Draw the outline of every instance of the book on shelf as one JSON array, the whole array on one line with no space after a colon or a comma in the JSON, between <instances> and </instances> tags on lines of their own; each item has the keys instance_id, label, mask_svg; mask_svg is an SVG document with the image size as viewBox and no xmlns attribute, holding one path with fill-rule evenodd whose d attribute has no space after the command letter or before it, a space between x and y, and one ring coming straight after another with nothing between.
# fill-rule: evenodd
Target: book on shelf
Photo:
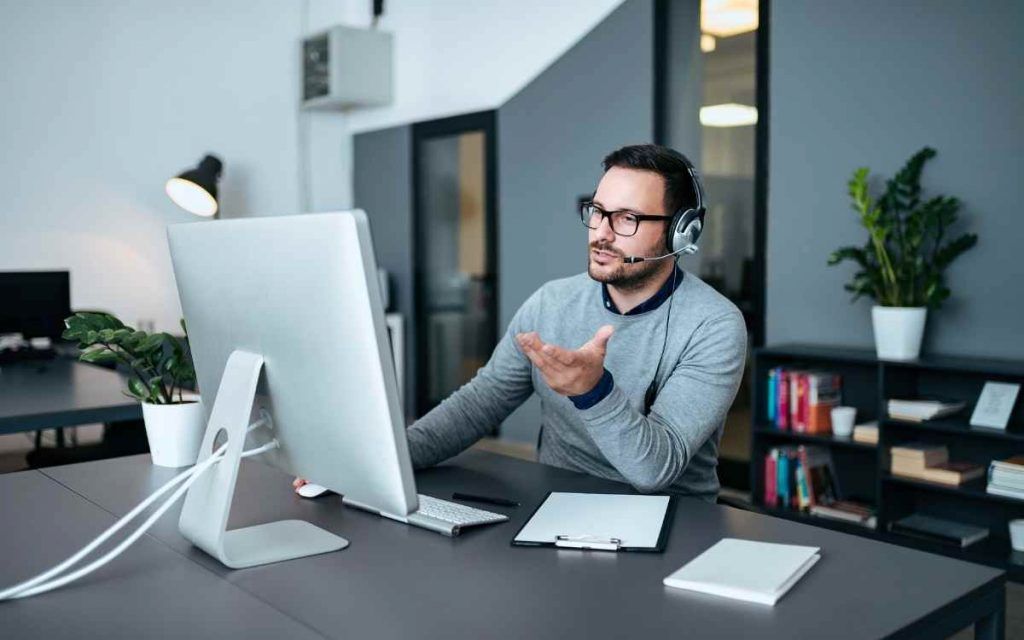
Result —
<instances>
[{"instance_id":1,"label":"book on shelf","mask_svg":"<svg viewBox=\"0 0 1024 640\"><path fill-rule=\"evenodd\" d=\"M873 509L867 505L848 500L837 500L827 504L812 505L809 511L811 515L819 517L861 525L873 529L877 527L877 518Z\"/></svg>"},{"instance_id":2,"label":"book on shelf","mask_svg":"<svg viewBox=\"0 0 1024 640\"><path fill-rule=\"evenodd\" d=\"M1018 489L990 483L986 487L986 492L990 494L1017 499L1024 501L1024 489Z\"/></svg>"},{"instance_id":3,"label":"book on shelf","mask_svg":"<svg viewBox=\"0 0 1024 640\"><path fill-rule=\"evenodd\" d=\"M830 372L776 367L768 371L767 396L767 416L777 429L801 433L826 434L831 432L831 409L841 403L841 376Z\"/></svg>"},{"instance_id":4,"label":"book on shelf","mask_svg":"<svg viewBox=\"0 0 1024 640\"><path fill-rule=\"evenodd\" d=\"M894 446L890 448L890 454L894 461L898 458L902 460L919 463L923 466L930 466L943 463L948 461L948 450L945 446L926 443L911 442Z\"/></svg>"},{"instance_id":5,"label":"book on shelf","mask_svg":"<svg viewBox=\"0 0 1024 640\"><path fill-rule=\"evenodd\" d=\"M889 399L887 403L888 414L890 418L907 421L920 422L954 414L966 408L966 403L962 401L947 401L923 399L919 400Z\"/></svg>"},{"instance_id":6,"label":"book on shelf","mask_svg":"<svg viewBox=\"0 0 1024 640\"><path fill-rule=\"evenodd\" d=\"M909 443L890 448L890 472L896 476L954 486L960 485L983 476L985 472L984 466L966 462L952 462L948 460L948 450L945 446L922 443Z\"/></svg>"},{"instance_id":7,"label":"book on shelf","mask_svg":"<svg viewBox=\"0 0 1024 640\"><path fill-rule=\"evenodd\" d=\"M921 467L899 463L894 457L891 468L892 475L913 479L937 483L950 486L958 486L984 476L985 470L983 466L965 462L946 462L933 466Z\"/></svg>"},{"instance_id":8,"label":"book on shelf","mask_svg":"<svg viewBox=\"0 0 1024 640\"><path fill-rule=\"evenodd\" d=\"M879 433L878 421L875 420L860 424L854 426L852 437L855 442L878 445Z\"/></svg>"},{"instance_id":9,"label":"book on shelf","mask_svg":"<svg viewBox=\"0 0 1024 640\"><path fill-rule=\"evenodd\" d=\"M772 449L766 454L764 468L765 472L763 502L767 507L800 510L806 510L816 504L826 504L835 501L839 495L838 483L835 476L831 454L827 448L801 445L777 447Z\"/></svg>"},{"instance_id":10,"label":"book on shelf","mask_svg":"<svg viewBox=\"0 0 1024 640\"><path fill-rule=\"evenodd\" d=\"M988 472L988 485L996 485L1008 489L1024 491L1024 475L1007 472L997 469L995 469L990 466Z\"/></svg>"},{"instance_id":11,"label":"book on shelf","mask_svg":"<svg viewBox=\"0 0 1024 640\"><path fill-rule=\"evenodd\" d=\"M890 524L891 531L935 542L961 547L966 547L986 538L989 534L989 530L985 528L918 513L914 513Z\"/></svg>"},{"instance_id":12,"label":"book on shelf","mask_svg":"<svg viewBox=\"0 0 1024 640\"><path fill-rule=\"evenodd\" d=\"M1005 460L993 460L990 465L994 468L1002 469L1011 472L1015 472L1024 474L1024 455L1017 455Z\"/></svg>"},{"instance_id":13,"label":"book on shelf","mask_svg":"<svg viewBox=\"0 0 1024 640\"><path fill-rule=\"evenodd\" d=\"M1003 460L994 460L989 464L986 491L991 494L1024 500L1024 456L1020 455Z\"/></svg>"}]
</instances>

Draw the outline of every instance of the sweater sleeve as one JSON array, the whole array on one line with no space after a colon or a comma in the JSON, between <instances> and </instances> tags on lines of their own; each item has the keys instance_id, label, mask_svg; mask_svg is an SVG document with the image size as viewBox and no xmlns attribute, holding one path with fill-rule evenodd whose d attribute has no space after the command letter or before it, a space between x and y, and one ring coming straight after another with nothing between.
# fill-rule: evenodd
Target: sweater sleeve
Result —
<instances>
[{"instance_id":1,"label":"sweater sleeve","mask_svg":"<svg viewBox=\"0 0 1024 640\"><path fill-rule=\"evenodd\" d=\"M579 413L595 443L607 459L631 485L641 492L661 491L673 484L685 470L692 457L722 424L737 392L745 366L747 334L742 316L737 310L706 322L699 327L657 396L649 414L645 416L630 403L625 393L618 386L596 405Z\"/></svg>"},{"instance_id":2,"label":"sweater sleeve","mask_svg":"<svg viewBox=\"0 0 1024 640\"><path fill-rule=\"evenodd\" d=\"M519 308L487 363L473 378L408 428L407 433L410 454L414 467L418 469L435 465L461 452L489 433L529 397L533 392L530 362L520 349L514 336L523 329L539 301L539 290Z\"/></svg>"}]
</instances>

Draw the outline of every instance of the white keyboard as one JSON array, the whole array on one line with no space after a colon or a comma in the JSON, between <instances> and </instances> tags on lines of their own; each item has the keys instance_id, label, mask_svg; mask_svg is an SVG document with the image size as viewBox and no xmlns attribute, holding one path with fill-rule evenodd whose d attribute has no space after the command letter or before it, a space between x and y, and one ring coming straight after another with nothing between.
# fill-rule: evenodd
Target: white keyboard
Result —
<instances>
[{"instance_id":1,"label":"white keyboard","mask_svg":"<svg viewBox=\"0 0 1024 640\"><path fill-rule=\"evenodd\" d=\"M375 508L344 497L343 500L346 505L365 510L390 519L431 530L449 536L458 536L463 527L490 524L509 520L508 516L478 509L420 494L418 498L419 506L418 510L405 516L401 516L385 513Z\"/></svg>"},{"instance_id":2,"label":"white keyboard","mask_svg":"<svg viewBox=\"0 0 1024 640\"><path fill-rule=\"evenodd\" d=\"M450 523L459 527L487 524L501 522L508 520L507 516L424 495L418 493L419 509L414 513Z\"/></svg>"}]
</instances>

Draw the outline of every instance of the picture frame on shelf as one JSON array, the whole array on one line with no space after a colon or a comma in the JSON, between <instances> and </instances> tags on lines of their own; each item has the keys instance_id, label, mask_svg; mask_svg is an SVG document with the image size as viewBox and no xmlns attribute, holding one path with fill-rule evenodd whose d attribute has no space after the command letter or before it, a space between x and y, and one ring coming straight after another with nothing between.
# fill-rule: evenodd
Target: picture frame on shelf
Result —
<instances>
[{"instance_id":1,"label":"picture frame on shelf","mask_svg":"<svg viewBox=\"0 0 1024 640\"><path fill-rule=\"evenodd\" d=\"M1005 430L1015 405L1020 389L1020 384L986 381L970 419L970 425L976 427L984 427Z\"/></svg>"}]
</instances>

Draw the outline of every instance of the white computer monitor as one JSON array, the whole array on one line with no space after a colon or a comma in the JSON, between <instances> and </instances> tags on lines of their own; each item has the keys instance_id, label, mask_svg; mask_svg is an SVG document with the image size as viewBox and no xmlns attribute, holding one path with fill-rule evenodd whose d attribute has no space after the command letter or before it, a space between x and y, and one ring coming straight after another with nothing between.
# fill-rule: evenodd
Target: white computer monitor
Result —
<instances>
[{"instance_id":1,"label":"white computer monitor","mask_svg":"<svg viewBox=\"0 0 1024 640\"><path fill-rule=\"evenodd\" d=\"M168 232L172 260L203 404L210 422L199 461L211 452L222 428L237 441L248 423L265 411L271 417L273 429L252 432L249 447L276 438L280 447L260 457L289 474L304 477L382 512L402 516L415 511L418 505L394 368L367 217L361 210L334 213L197 222L170 226ZM237 474L237 461L231 462L233 452L241 453L243 442L229 443L228 457L189 490L180 523L183 534L230 566L248 566L305 555L300 548L273 550L274 545L332 550L338 543L308 529L313 525L272 523L257 531L224 529Z\"/></svg>"}]
</instances>

